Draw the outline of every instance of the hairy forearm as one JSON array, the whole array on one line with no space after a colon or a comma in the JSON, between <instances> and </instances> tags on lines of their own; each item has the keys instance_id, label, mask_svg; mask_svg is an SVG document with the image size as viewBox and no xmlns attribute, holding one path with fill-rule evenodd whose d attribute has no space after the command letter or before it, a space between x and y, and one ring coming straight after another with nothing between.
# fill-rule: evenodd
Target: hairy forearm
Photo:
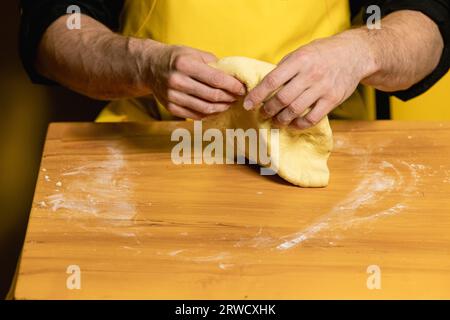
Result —
<instances>
[{"instance_id":1,"label":"hairy forearm","mask_svg":"<svg viewBox=\"0 0 450 320\"><path fill-rule=\"evenodd\" d=\"M94 98L107 100L147 95L152 91L147 77L148 61L148 51L159 44L151 40L146 40L130 38L116 34L97 21L87 16L82 16L81 30L69 30L66 26L66 17L61 17L50 26L44 34L40 44L36 60L36 69L43 75L75 91Z\"/></svg>"},{"instance_id":2,"label":"hairy forearm","mask_svg":"<svg viewBox=\"0 0 450 320\"><path fill-rule=\"evenodd\" d=\"M384 18L381 22L381 29L377 30L369 30L365 27L354 30L361 33L370 51L375 67L374 72L362 81L363 84L372 86L380 90L389 92L403 90L407 89L416 83L422 80L434 70L439 62L443 49L444 43L440 32L437 26L433 21L423 14L419 12L405 10L392 13Z\"/></svg>"}]
</instances>

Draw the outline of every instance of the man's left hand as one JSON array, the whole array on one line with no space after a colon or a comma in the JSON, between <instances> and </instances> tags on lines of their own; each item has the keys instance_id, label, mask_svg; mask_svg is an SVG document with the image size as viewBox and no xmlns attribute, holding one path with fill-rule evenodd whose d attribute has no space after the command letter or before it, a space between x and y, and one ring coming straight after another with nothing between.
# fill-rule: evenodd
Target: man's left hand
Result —
<instances>
[{"instance_id":1,"label":"man's left hand","mask_svg":"<svg viewBox=\"0 0 450 320\"><path fill-rule=\"evenodd\" d=\"M243 106L248 110L264 102L260 112L265 119L273 118L273 124L280 126L289 126L300 129L306 129L316 124L331 111L345 101L355 90L362 79L376 72L376 65L369 46L364 39L366 35L363 29L354 29L332 37L314 41L307 45L300 48L283 58L276 68L264 78L262 82L247 95Z\"/></svg>"}]
</instances>

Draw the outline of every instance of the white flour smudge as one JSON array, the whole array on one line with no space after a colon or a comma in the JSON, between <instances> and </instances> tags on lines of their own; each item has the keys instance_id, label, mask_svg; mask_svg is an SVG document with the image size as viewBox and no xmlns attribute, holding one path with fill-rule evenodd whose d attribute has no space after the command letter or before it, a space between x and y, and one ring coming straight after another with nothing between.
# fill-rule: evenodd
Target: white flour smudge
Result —
<instances>
[{"instance_id":1,"label":"white flour smudge","mask_svg":"<svg viewBox=\"0 0 450 320\"><path fill-rule=\"evenodd\" d=\"M134 255L138 255L142 253L142 250L139 249L134 247L126 246L121 246L122 249L129 250L135 253L134 254Z\"/></svg>"},{"instance_id":2,"label":"white flour smudge","mask_svg":"<svg viewBox=\"0 0 450 320\"><path fill-rule=\"evenodd\" d=\"M294 247L324 231L334 229L347 229L356 225L373 221L382 217L398 214L407 208L407 199L413 197L417 191L417 187L421 177L421 173L428 168L421 164L410 164L404 161L399 162L401 165L405 166L409 169L409 173L405 177L392 162L384 161L375 166L369 163L369 158L370 150L362 150L358 148L352 148L350 154L358 155L362 161L360 167L362 172L366 171L371 172L366 175L355 189L342 201L332 208L330 212L321 217L303 230L294 234L282 237L282 243L275 247L280 250L286 250ZM401 192L404 196L403 202L389 204L389 194L396 191ZM349 148L348 142L339 139L335 145L337 149ZM380 210L375 207L381 203L386 203L389 205L384 209ZM347 152L348 150L340 150Z\"/></svg>"},{"instance_id":3,"label":"white flour smudge","mask_svg":"<svg viewBox=\"0 0 450 320\"><path fill-rule=\"evenodd\" d=\"M191 258L190 260L198 262L220 261L230 258L230 254L227 252L220 252L218 253L213 255L196 257Z\"/></svg>"},{"instance_id":4,"label":"white flour smudge","mask_svg":"<svg viewBox=\"0 0 450 320\"><path fill-rule=\"evenodd\" d=\"M444 177L443 182L446 183L450 183L450 170L446 170L444 173L445 176Z\"/></svg>"},{"instance_id":5,"label":"white flour smudge","mask_svg":"<svg viewBox=\"0 0 450 320\"><path fill-rule=\"evenodd\" d=\"M170 251L164 254L166 255L175 258L179 260L196 262L200 263L215 262L220 262L220 264L228 265L226 264L231 258L231 254L225 251L216 253L210 255L202 256L197 256L198 250L192 249L179 249L177 250ZM157 253L161 255L161 252Z\"/></svg>"},{"instance_id":6,"label":"white flour smudge","mask_svg":"<svg viewBox=\"0 0 450 320\"><path fill-rule=\"evenodd\" d=\"M51 210L55 212L63 210L65 214L87 214L113 220L130 220L136 215L136 207L130 199L132 193L133 185L124 172L126 169L126 163L122 154L119 149L109 146L107 159L102 161L90 161L88 164L72 168L66 169L60 176L64 178L64 190L55 194L46 197L45 201L49 206ZM63 187L63 181L58 181L56 187Z\"/></svg>"},{"instance_id":7,"label":"white flour smudge","mask_svg":"<svg viewBox=\"0 0 450 320\"><path fill-rule=\"evenodd\" d=\"M242 239L236 243L235 242L234 247L243 247L260 248L264 248L268 247L276 242L276 241L273 237L267 236L258 236L248 239Z\"/></svg>"},{"instance_id":8,"label":"white flour smudge","mask_svg":"<svg viewBox=\"0 0 450 320\"><path fill-rule=\"evenodd\" d=\"M219 263L218 267L223 270L226 270L231 268L235 265L233 264Z\"/></svg>"},{"instance_id":9,"label":"white flour smudge","mask_svg":"<svg viewBox=\"0 0 450 320\"><path fill-rule=\"evenodd\" d=\"M270 235L263 235L264 231L264 230L261 226L258 231L255 235L255 236L248 238L242 238L237 242L234 245L234 247L240 247L261 248L266 248L271 246L278 241Z\"/></svg>"},{"instance_id":10,"label":"white flour smudge","mask_svg":"<svg viewBox=\"0 0 450 320\"><path fill-rule=\"evenodd\" d=\"M179 254L185 250L180 249L182 250L177 250L169 252L168 255L171 256L175 256Z\"/></svg>"},{"instance_id":11,"label":"white flour smudge","mask_svg":"<svg viewBox=\"0 0 450 320\"><path fill-rule=\"evenodd\" d=\"M86 213L90 214L97 215L98 211L96 207L92 206L89 202L87 202L82 199L71 197L67 198L64 194L60 193L46 197L46 201L50 206L52 211L56 212L61 209L66 209L70 211L75 210L81 213Z\"/></svg>"}]
</instances>

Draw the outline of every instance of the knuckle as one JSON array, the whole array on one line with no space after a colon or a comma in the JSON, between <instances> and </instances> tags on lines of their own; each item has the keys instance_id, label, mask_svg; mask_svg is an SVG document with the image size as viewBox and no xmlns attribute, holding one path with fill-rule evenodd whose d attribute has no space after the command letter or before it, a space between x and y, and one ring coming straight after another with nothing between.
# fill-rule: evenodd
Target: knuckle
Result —
<instances>
[{"instance_id":1,"label":"knuckle","mask_svg":"<svg viewBox=\"0 0 450 320\"><path fill-rule=\"evenodd\" d=\"M297 117L298 115L298 111L292 106L288 106L290 107L286 108L287 115L292 118Z\"/></svg>"},{"instance_id":2,"label":"knuckle","mask_svg":"<svg viewBox=\"0 0 450 320\"><path fill-rule=\"evenodd\" d=\"M332 84L330 80L324 80L326 81L322 81L322 83L320 85L320 90L327 95L331 95L332 94L334 89Z\"/></svg>"},{"instance_id":3,"label":"knuckle","mask_svg":"<svg viewBox=\"0 0 450 320\"><path fill-rule=\"evenodd\" d=\"M265 79L265 86L270 90L274 90L278 88L278 79L275 75L271 74L269 74Z\"/></svg>"},{"instance_id":4,"label":"knuckle","mask_svg":"<svg viewBox=\"0 0 450 320\"><path fill-rule=\"evenodd\" d=\"M177 89L181 87L181 77L175 73L173 73L169 75L168 80L168 86L171 88Z\"/></svg>"},{"instance_id":5,"label":"knuckle","mask_svg":"<svg viewBox=\"0 0 450 320\"><path fill-rule=\"evenodd\" d=\"M212 105L206 105L204 109L204 113L209 115L214 113L217 112L216 108Z\"/></svg>"},{"instance_id":6,"label":"knuckle","mask_svg":"<svg viewBox=\"0 0 450 320\"><path fill-rule=\"evenodd\" d=\"M167 95L168 102L169 101L174 101L175 97L176 99L176 94L174 90L168 90L166 95Z\"/></svg>"},{"instance_id":7,"label":"knuckle","mask_svg":"<svg viewBox=\"0 0 450 320\"><path fill-rule=\"evenodd\" d=\"M285 106L289 105L290 101L291 103L289 95L285 92L281 91L275 95L276 100L282 105Z\"/></svg>"},{"instance_id":8,"label":"knuckle","mask_svg":"<svg viewBox=\"0 0 450 320\"><path fill-rule=\"evenodd\" d=\"M213 73L215 74L211 75L210 82L213 86L219 86L223 83L224 79L223 75L219 73Z\"/></svg>"},{"instance_id":9,"label":"knuckle","mask_svg":"<svg viewBox=\"0 0 450 320\"><path fill-rule=\"evenodd\" d=\"M217 60L217 59L214 54L213 54L209 52L205 52L201 51L200 54L206 61L213 61Z\"/></svg>"},{"instance_id":10,"label":"knuckle","mask_svg":"<svg viewBox=\"0 0 450 320\"><path fill-rule=\"evenodd\" d=\"M184 70L187 68L188 64L188 60L185 55L178 55L174 60L174 65L175 69L180 70Z\"/></svg>"},{"instance_id":11,"label":"knuckle","mask_svg":"<svg viewBox=\"0 0 450 320\"><path fill-rule=\"evenodd\" d=\"M296 62L304 67L308 67L313 59L311 52L308 50L301 50L296 53L295 54L295 58Z\"/></svg>"},{"instance_id":12,"label":"knuckle","mask_svg":"<svg viewBox=\"0 0 450 320\"><path fill-rule=\"evenodd\" d=\"M309 72L309 76L312 81L317 81L322 79L324 75L324 72L323 67L320 66L316 64L314 64L311 68Z\"/></svg>"},{"instance_id":13,"label":"knuckle","mask_svg":"<svg viewBox=\"0 0 450 320\"><path fill-rule=\"evenodd\" d=\"M177 115L177 109L174 104L170 103L168 103L166 109L167 107L167 109L171 114L176 115Z\"/></svg>"},{"instance_id":14,"label":"knuckle","mask_svg":"<svg viewBox=\"0 0 450 320\"><path fill-rule=\"evenodd\" d=\"M289 124L294 118L295 120L296 115L291 109L287 108L285 110L276 117L277 121L282 124L285 125Z\"/></svg>"},{"instance_id":15,"label":"knuckle","mask_svg":"<svg viewBox=\"0 0 450 320\"><path fill-rule=\"evenodd\" d=\"M257 88L253 90L248 94L248 99L252 101L253 102L258 101L262 101L264 97L263 97L260 89L258 88Z\"/></svg>"},{"instance_id":16,"label":"knuckle","mask_svg":"<svg viewBox=\"0 0 450 320\"><path fill-rule=\"evenodd\" d=\"M221 92L219 90L216 90L212 91L212 92L210 96L210 100L214 102L219 102L221 100L222 96Z\"/></svg>"},{"instance_id":17,"label":"knuckle","mask_svg":"<svg viewBox=\"0 0 450 320\"><path fill-rule=\"evenodd\" d=\"M294 101L289 107L289 109L293 111L297 114L300 114L303 108L303 105L301 101Z\"/></svg>"},{"instance_id":18,"label":"knuckle","mask_svg":"<svg viewBox=\"0 0 450 320\"><path fill-rule=\"evenodd\" d=\"M328 103L334 106L340 104L341 100L341 97L336 93L333 92L329 94L326 100L328 101Z\"/></svg>"}]
</instances>

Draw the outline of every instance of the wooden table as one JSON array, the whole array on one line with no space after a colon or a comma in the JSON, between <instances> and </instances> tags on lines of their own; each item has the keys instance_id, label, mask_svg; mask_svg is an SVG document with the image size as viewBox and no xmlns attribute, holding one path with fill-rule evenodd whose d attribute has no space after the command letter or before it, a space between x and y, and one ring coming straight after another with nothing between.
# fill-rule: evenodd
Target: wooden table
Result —
<instances>
[{"instance_id":1,"label":"wooden table","mask_svg":"<svg viewBox=\"0 0 450 320\"><path fill-rule=\"evenodd\" d=\"M52 124L49 129L14 294L16 299L91 299L96 298L207 299L390 298L450 298L450 123L408 122L333 122L335 148L330 159L331 180L328 188L304 189L293 186L276 177L261 177L257 168L245 165L173 165L169 153L175 143L170 141L170 133L176 127L189 127L193 124L169 122L144 124ZM68 290L66 270L72 265L79 266L81 274L81 289Z\"/></svg>"}]
</instances>

